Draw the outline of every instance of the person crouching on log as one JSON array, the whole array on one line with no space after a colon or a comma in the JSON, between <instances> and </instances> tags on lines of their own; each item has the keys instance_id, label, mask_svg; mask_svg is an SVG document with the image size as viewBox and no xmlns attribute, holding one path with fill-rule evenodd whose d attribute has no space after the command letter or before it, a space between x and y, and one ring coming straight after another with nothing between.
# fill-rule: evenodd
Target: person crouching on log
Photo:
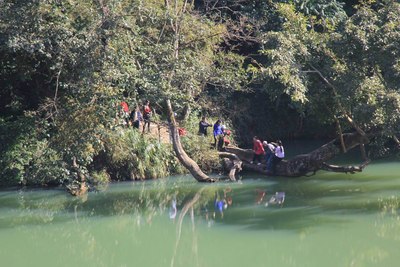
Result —
<instances>
[{"instance_id":1,"label":"person crouching on log","mask_svg":"<svg viewBox=\"0 0 400 267\"><path fill-rule=\"evenodd\" d=\"M261 142L257 136L254 136L253 139L253 150L254 152L253 159L250 163L252 164L255 163L256 159L258 161L257 165L260 165L262 160L262 157L265 153L263 146Z\"/></svg>"},{"instance_id":2,"label":"person crouching on log","mask_svg":"<svg viewBox=\"0 0 400 267\"><path fill-rule=\"evenodd\" d=\"M270 170L271 172L272 166L272 162L274 155L275 151L275 147L273 143L272 142L268 143L265 139L265 141L263 141L263 145L265 149L267 170Z\"/></svg>"}]
</instances>

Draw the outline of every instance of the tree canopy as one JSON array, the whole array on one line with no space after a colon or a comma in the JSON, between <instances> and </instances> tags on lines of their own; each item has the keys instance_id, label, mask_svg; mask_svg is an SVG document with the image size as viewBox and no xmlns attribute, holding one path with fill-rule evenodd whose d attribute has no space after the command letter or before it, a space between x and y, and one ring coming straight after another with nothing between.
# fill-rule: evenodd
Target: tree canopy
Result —
<instances>
[{"instance_id":1,"label":"tree canopy","mask_svg":"<svg viewBox=\"0 0 400 267\"><path fill-rule=\"evenodd\" d=\"M218 0L189 1L151 0L72 0L68 1L48 0L12 1L0 1L0 113L0 174L3 184L28 183L68 183L79 180L73 162L77 164L82 172L94 178L106 173L114 178L124 176L114 159L121 143L116 125L116 112L121 101L125 100L133 107L147 99L154 103L158 117L165 118L166 100L170 99L182 119L203 114L216 118L223 117L232 123L239 143L247 144L255 133L270 138L320 136L335 136L337 131L380 132L372 141L381 149L375 154L384 155L397 142L400 130L400 4L393 0L371 1L360 1L350 4L343 1L305 0L288 1ZM148 169L154 159L143 165L139 160L133 164L131 160L138 156L142 148L138 147L119 161L121 167L132 171L129 177L160 176L176 172L178 168L170 153L172 149L156 146L155 150L171 158L169 166L159 162L159 172ZM145 147L151 144L129 134L122 140L140 142Z\"/></svg>"}]
</instances>

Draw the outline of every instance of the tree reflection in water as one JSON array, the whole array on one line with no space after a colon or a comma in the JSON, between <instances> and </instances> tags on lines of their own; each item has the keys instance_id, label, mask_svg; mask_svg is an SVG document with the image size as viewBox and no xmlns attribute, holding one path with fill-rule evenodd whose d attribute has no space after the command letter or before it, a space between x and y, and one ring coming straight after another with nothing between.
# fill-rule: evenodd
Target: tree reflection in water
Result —
<instances>
[{"instance_id":1,"label":"tree reflection in water","mask_svg":"<svg viewBox=\"0 0 400 267\"><path fill-rule=\"evenodd\" d=\"M378 237L384 239L400 240L399 213L400 200L393 192L393 188L397 188L396 179L388 180L394 184L381 186L381 181L374 178L367 180L345 180L340 176L319 182L318 180L265 182L250 181L245 184L228 184L233 190L222 183L204 185L172 180L141 183L120 183L111 185L109 189L103 192L91 192L84 198L69 197L64 191L52 190L24 190L9 192L0 192L2 215L0 222L0 228L12 228L27 229L35 242L42 242L44 228L47 240L56 240L69 244L67 253L83 253L86 259L95 262L107 261L108 256L103 258L97 255L114 255L124 250L112 249L119 244L138 249L151 247L163 249L163 262L169 262L171 266L183 265L181 261L200 262L204 260L201 256L203 240L215 237L212 233L226 234L219 231L222 227L239 227L248 231L258 231L295 233L316 227L327 227L347 225L354 214L363 219L376 214L374 228ZM116 231L109 234L116 243L111 243L104 229ZM212 236L203 236L206 227L216 228L209 232ZM166 242L160 244L160 233ZM49 224L49 228L41 227ZM285 191L285 195L278 194Z\"/></svg>"},{"instance_id":2,"label":"tree reflection in water","mask_svg":"<svg viewBox=\"0 0 400 267\"><path fill-rule=\"evenodd\" d=\"M210 200L210 196L214 193L214 201L212 202L214 206L213 218L214 220L216 216L216 212L220 214L220 218L223 219L223 210L227 209L232 203L232 197L227 194L232 192L232 188L228 187L223 190L222 199L220 196L217 188L213 187L204 186L197 191L192 198L185 201L179 215L178 220L176 231L176 239L173 256L172 257L170 267L174 266L175 261L181 238L182 232L182 226L183 220L186 215L190 210L191 228L193 237L192 242L192 250L198 263L198 239L196 230L195 219L195 209L200 211L197 213L201 213L201 207L205 207L205 218L210 226L210 220L212 220L209 215L208 205L211 201Z\"/></svg>"}]
</instances>

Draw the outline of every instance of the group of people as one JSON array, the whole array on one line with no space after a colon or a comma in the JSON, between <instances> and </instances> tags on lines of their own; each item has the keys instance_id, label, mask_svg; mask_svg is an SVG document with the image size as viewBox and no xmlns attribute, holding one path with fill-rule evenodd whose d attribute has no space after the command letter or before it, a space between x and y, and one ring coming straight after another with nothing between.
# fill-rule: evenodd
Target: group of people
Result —
<instances>
[{"instance_id":1,"label":"group of people","mask_svg":"<svg viewBox=\"0 0 400 267\"><path fill-rule=\"evenodd\" d=\"M249 163L260 165L263 160L263 157L265 157L266 166L268 171L275 175L276 173L276 166L285 156L284 148L280 139L275 142L268 142L264 139L263 143L257 136L253 136L253 151L254 153L252 161ZM150 132L150 127L152 112L148 99L143 106L143 114L138 105L137 104L135 110L129 111L129 106L125 101L121 102L121 107L122 115L125 119L127 124L139 129L142 121L143 123L142 133L144 133L147 125L148 132ZM207 122L204 115L199 123L199 128L198 133L202 136L208 136L207 127L213 127L213 134L214 140L213 147L218 149L219 151L223 151L225 146L227 146L230 142L228 138L230 136L231 132L225 128L225 127L219 118L213 125ZM179 133L181 135L185 135L180 133Z\"/></svg>"},{"instance_id":2,"label":"group of people","mask_svg":"<svg viewBox=\"0 0 400 267\"><path fill-rule=\"evenodd\" d=\"M262 142L257 136L253 136L253 151L254 153L252 161L249 163L260 165L264 157L265 159L267 170L274 175L276 174L276 166L285 156L284 148L280 139L275 142L269 142L265 140ZM208 135L207 130L208 127L213 127L213 132L214 142L213 146L220 151L224 151L224 146L228 145L230 142L228 138L226 138L230 136L230 131L226 129L219 118L213 125L207 122L204 115L199 123L199 135L206 136Z\"/></svg>"},{"instance_id":3,"label":"group of people","mask_svg":"<svg viewBox=\"0 0 400 267\"><path fill-rule=\"evenodd\" d=\"M268 171L270 171L274 176L276 173L276 166L285 156L284 148L280 139L275 142L267 142L266 140L262 142L257 136L253 136L253 151L254 153L252 161L249 163L254 164L258 161L257 165L261 164L263 156L265 157L266 166Z\"/></svg>"},{"instance_id":4,"label":"group of people","mask_svg":"<svg viewBox=\"0 0 400 267\"><path fill-rule=\"evenodd\" d=\"M139 106L140 105L136 105L136 108L131 111L130 111L128 103L124 101L123 100L120 104L120 116L124 119L124 123L129 127L129 126L133 126L135 128L140 129L140 124L143 123L142 132L143 134L145 131L147 125L147 131L150 132L150 126L152 114L152 109L150 106L150 100L149 102L148 100L144 103L142 111Z\"/></svg>"},{"instance_id":5,"label":"group of people","mask_svg":"<svg viewBox=\"0 0 400 267\"><path fill-rule=\"evenodd\" d=\"M219 118L214 124L214 125L207 122L204 115L199 123L199 135L203 136L207 136L207 128L209 127L213 127L213 132L214 142L213 147L218 149L219 151L223 151L225 146L229 145L230 143L229 137L231 133L231 131L227 129L226 128L222 123L222 122Z\"/></svg>"}]
</instances>

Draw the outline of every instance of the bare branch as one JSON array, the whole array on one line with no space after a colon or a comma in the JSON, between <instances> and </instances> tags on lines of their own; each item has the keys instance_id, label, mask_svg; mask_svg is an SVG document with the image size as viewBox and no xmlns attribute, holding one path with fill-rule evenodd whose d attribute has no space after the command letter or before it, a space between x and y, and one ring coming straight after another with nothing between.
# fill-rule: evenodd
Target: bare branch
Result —
<instances>
[{"instance_id":1,"label":"bare branch","mask_svg":"<svg viewBox=\"0 0 400 267\"><path fill-rule=\"evenodd\" d=\"M201 41L203 41L210 38L223 34L225 32L219 32L206 36L201 36L195 39L188 42L184 43L180 45L180 49L184 48L194 43Z\"/></svg>"},{"instance_id":2,"label":"bare branch","mask_svg":"<svg viewBox=\"0 0 400 267\"><path fill-rule=\"evenodd\" d=\"M341 143L342 152L345 153L347 152L343 137L343 134L340 123L337 117L335 115L334 117L336 122L336 126L338 131L339 138Z\"/></svg>"},{"instance_id":3,"label":"bare branch","mask_svg":"<svg viewBox=\"0 0 400 267\"><path fill-rule=\"evenodd\" d=\"M360 165L358 166L346 166L332 165L325 163L321 166L323 170L334 172L350 173L361 172L370 162L370 160L367 160Z\"/></svg>"},{"instance_id":4,"label":"bare branch","mask_svg":"<svg viewBox=\"0 0 400 267\"><path fill-rule=\"evenodd\" d=\"M54 102L53 102L56 113L58 113L57 105L57 101L59 86L59 81L60 77L63 67L64 60L63 58L61 65L61 66L57 74L56 83L56 88L54 98Z\"/></svg>"},{"instance_id":5,"label":"bare branch","mask_svg":"<svg viewBox=\"0 0 400 267\"><path fill-rule=\"evenodd\" d=\"M394 136L393 134L393 140L398 144L396 145L400 146L400 141L395 134Z\"/></svg>"},{"instance_id":6,"label":"bare branch","mask_svg":"<svg viewBox=\"0 0 400 267\"><path fill-rule=\"evenodd\" d=\"M167 18L168 10L166 14L166 19L161 31L159 35L158 39L156 43L157 44L159 43L163 34L168 21Z\"/></svg>"},{"instance_id":7,"label":"bare branch","mask_svg":"<svg viewBox=\"0 0 400 267\"><path fill-rule=\"evenodd\" d=\"M364 161L368 161L368 159L365 148L365 146L363 143L361 144L360 145L361 156Z\"/></svg>"},{"instance_id":8,"label":"bare branch","mask_svg":"<svg viewBox=\"0 0 400 267\"><path fill-rule=\"evenodd\" d=\"M338 106L342 114L346 119L353 127L356 131L366 139L365 142L367 143L369 142L368 138L366 134L354 121L349 114L338 100L338 95L339 95L335 86L329 82L327 78L317 69L311 64L309 64L311 67L332 90L336 100Z\"/></svg>"}]
</instances>

